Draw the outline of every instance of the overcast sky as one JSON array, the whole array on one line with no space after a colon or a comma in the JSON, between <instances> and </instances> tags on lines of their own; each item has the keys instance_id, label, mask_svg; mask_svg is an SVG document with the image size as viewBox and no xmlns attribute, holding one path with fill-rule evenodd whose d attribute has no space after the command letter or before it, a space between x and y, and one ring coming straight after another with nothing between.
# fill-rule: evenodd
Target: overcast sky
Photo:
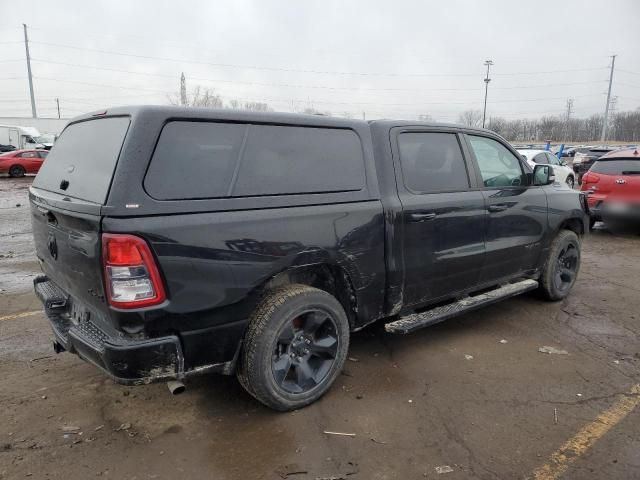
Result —
<instances>
[{"instance_id":1,"label":"overcast sky","mask_svg":"<svg viewBox=\"0 0 640 480\"><path fill-rule=\"evenodd\" d=\"M41 116L55 116L55 98L59 97L63 117L117 105L149 103L168 104L167 95L178 93L180 72L185 72L189 93L198 85L215 90L225 100L264 101L277 111L303 110L307 106L341 115L414 119L423 113L441 121L454 121L462 110L483 108L485 59L493 59L487 115L509 118L532 118L564 112L567 98L574 98L574 116L586 116L604 111L610 55L617 54L613 88L618 111L640 108L640 0L577 1L539 0L527 2L511 0L462 1L284 1L266 0L244 1L76 1L0 0L0 116L30 116L22 24L28 24L37 107Z\"/></svg>"}]
</instances>

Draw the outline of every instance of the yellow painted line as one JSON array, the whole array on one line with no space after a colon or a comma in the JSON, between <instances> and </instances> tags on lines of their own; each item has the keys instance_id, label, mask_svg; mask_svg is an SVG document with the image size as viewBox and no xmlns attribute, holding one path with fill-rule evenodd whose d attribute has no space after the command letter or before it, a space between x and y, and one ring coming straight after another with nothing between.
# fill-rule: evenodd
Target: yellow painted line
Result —
<instances>
[{"instance_id":1,"label":"yellow painted line","mask_svg":"<svg viewBox=\"0 0 640 480\"><path fill-rule=\"evenodd\" d=\"M41 310L37 310L39 311L31 311L8 315L0 317L0 321L18 319L18 318L22 318L32 316L44 312Z\"/></svg>"},{"instance_id":2,"label":"yellow painted line","mask_svg":"<svg viewBox=\"0 0 640 480\"><path fill-rule=\"evenodd\" d=\"M627 395L615 403L608 409L602 413L593 421L585 426L573 437L562 445L557 451L552 454L548 463L535 470L533 475L536 480L556 480L566 472L570 465L586 452L603 436L612 428L620 422L640 404L640 384L633 386Z\"/></svg>"}]
</instances>

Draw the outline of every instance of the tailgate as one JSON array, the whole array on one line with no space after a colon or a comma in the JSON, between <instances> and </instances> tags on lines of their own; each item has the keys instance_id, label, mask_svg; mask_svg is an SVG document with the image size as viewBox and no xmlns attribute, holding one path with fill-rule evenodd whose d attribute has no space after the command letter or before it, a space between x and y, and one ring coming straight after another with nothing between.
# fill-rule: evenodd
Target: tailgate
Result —
<instances>
[{"instance_id":1,"label":"tailgate","mask_svg":"<svg viewBox=\"0 0 640 480\"><path fill-rule=\"evenodd\" d=\"M107 312L108 308L104 299L100 254L100 206L79 201L67 201L74 210L61 209L50 192L45 192L32 188L30 192L30 202L33 233L37 257L44 273L70 297L70 306L85 304L93 310Z\"/></svg>"}]
</instances>

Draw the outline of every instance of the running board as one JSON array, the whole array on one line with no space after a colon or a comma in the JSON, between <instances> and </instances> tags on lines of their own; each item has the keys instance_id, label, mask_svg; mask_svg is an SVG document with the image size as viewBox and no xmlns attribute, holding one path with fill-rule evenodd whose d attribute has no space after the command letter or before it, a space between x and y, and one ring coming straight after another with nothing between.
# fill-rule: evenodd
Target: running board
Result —
<instances>
[{"instance_id":1,"label":"running board","mask_svg":"<svg viewBox=\"0 0 640 480\"><path fill-rule=\"evenodd\" d=\"M406 334L417 330L443 321L455 316L496 302L538 288L538 282L534 280L528 279L516 283L508 284L487 292L474 296L469 296L457 301L444 305L419 313L415 313L402 317L395 321L385 324L385 330L390 333Z\"/></svg>"}]
</instances>

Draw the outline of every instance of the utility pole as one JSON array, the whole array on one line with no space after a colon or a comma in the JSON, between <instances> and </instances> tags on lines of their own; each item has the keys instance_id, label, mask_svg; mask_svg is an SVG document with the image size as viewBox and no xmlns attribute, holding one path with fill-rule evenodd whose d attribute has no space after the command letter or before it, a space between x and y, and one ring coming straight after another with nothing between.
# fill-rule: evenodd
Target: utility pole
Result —
<instances>
[{"instance_id":1,"label":"utility pole","mask_svg":"<svg viewBox=\"0 0 640 480\"><path fill-rule=\"evenodd\" d=\"M187 100L186 81L185 76L183 72L182 71L180 82L180 103L183 107L187 105Z\"/></svg>"},{"instance_id":2,"label":"utility pole","mask_svg":"<svg viewBox=\"0 0 640 480\"><path fill-rule=\"evenodd\" d=\"M492 60L487 60L483 63L487 68L486 72L486 76L484 80L485 84L485 94L484 101L483 120L482 125L483 129L485 127L486 113L487 99L488 89L488 85L491 80L489 77L489 70L491 65L493 65L493 64Z\"/></svg>"},{"instance_id":3,"label":"utility pole","mask_svg":"<svg viewBox=\"0 0 640 480\"><path fill-rule=\"evenodd\" d=\"M610 74L606 105L605 110L602 129L601 142L606 142L606 137L608 121L609 112L611 96L612 84L613 75L614 71L615 60L617 55L611 55L612 60Z\"/></svg>"},{"instance_id":4,"label":"utility pole","mask_svg":"<svg viewBox=\"0 0 640 480\"><path fill-rule=\"evenodd\" d=\"M61 117L60 111L60 107L59 98L56 98L55 101L56 101L57 107L58 119L62 118Z\"/></svg>"},{"instance_id":5,"label":"utility pole","mask_svg":"<svg viewBox=\"0 0 640 480\"><path fill-rule=\"evenodd\" d=\"M570 129L570 125L571 115L573 111L573 105L574 101L572 98L568 98L567 101L566 105L565 134L565 139L563 140L570 141L571 141Z\"/></svg>"},{"instance_id":6,"label":"utility pole","mask_svg":"<svg viewBox=\"0 0 640 480\"><path fill-rule=\"evenodd\" d=\"M30 92L32 115L33 118L37 118L37 114L36 109L34 92L32 74L29 49L28 42L27 25L23 23L26 58L28 75L28 79Z\"/></svg>"}]
</instances>

